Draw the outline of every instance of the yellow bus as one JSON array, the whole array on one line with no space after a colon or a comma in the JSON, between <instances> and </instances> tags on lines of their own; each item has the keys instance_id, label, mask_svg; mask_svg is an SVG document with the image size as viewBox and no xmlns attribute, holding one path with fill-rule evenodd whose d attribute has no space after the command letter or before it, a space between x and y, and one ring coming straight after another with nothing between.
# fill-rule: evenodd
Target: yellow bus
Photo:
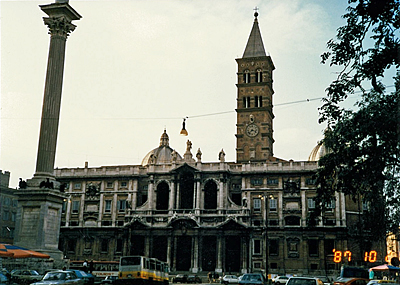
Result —
<instances>
[{"instance_id":1,"label":"yellow bus","mask_svg":"<svg viewBox=\"0 0 400 285\"><path fill-rule=\"evenodd\" d=\"M142 256L126 256L120 258L118 278L117 284L147 285L168 285L169 281L168 273L169 271L169 267L167 263L159 260L155 258L150 258Z\"/></svg>"}]
</instances>

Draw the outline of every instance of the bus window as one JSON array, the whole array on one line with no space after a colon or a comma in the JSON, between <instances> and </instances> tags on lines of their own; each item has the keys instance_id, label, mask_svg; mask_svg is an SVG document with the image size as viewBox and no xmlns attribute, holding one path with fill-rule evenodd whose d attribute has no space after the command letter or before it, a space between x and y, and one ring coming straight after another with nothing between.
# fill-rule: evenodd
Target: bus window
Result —
<instances>
[{"instance_id":1,"label":"bus window","mask_svg":"<svg viewBox=\"0 0 400 285\"><path fill-rule=\"evenodd\" d=\"M121 265L125 266L130 265L139 265L141 264L140 259L142 258L138 256L134 256L132 257L125 257L121 258Z\"/></svg>"}]
</instances>

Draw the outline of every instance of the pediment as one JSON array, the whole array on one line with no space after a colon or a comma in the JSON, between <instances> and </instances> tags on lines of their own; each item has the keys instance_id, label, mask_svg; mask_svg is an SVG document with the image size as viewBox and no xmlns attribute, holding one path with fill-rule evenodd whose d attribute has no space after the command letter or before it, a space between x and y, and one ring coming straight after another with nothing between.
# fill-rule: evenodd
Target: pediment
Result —
<instances>
[{"instance_id":1,"label":"pediment","mask_svg":"<svg viewBox=\"0 0 400 285\"><path fill-rule=\"evenodd\" d=\"M170 172L175 173L183 173L188 172L192 173L200 171L198 169L186 163L183 164L177 167Z\"/></svg>"},{"instance_id":2,"label":"pediment","mask_svg":"<svg viewBox=\"0 0 400 285\"><path fill-rule=\"evenodd\" d=\"M228 218L225 222L218 226L220 228L226 230L243 230L247 228L246 226L240 223L233 218Z\"/></svg>"}]
</instances>

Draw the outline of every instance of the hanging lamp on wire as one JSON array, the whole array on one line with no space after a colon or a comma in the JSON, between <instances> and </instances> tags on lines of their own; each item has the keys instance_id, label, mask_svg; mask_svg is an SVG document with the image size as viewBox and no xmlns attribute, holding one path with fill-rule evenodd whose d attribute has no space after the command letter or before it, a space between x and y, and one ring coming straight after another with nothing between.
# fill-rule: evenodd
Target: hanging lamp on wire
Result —
<instances>
[{"instance_id":1,"label":"hanging lamp on wire","mask_svg":"<svg viewBox=\"0 0 400 285\"><path fill-rule=\"evenodd\" d=\"M180 135L184 136L188 136L188 133L185 127L186 123L186 119L189 117L185 117L184 119L183 117L182 129L180 133Z\"/></svg>"}]
</instances>

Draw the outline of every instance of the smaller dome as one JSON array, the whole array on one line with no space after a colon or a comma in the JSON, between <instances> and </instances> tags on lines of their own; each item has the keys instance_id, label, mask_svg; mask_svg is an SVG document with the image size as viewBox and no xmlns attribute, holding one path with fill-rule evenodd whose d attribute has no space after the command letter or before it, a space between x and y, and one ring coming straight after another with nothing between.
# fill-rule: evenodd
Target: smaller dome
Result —
<instances>
[{"instance_id":1,"label":"smaller dome","mask_svg":"<svg viewBox=\"0 0 400 285\"><path fill-rule=\"evenodd\" d=\"M169 137L166 132L166 130L165 129L162 135L161 135L159 147L156 148L150 151L143 159L141 165L145 166L149 164L170 164L175 158L177 163L178 162L182 160L182 159L181 155L174 150L169 146Z\"/></svg>"},{"instance_id":2,"label":"smaller dome","mask_svg":"<svg viewBox=\"0 0 400 285\"><path fill-rule=\"evenodd\" d=\"M317 146L314 147L309 156L308 161L318 161L320 158L328 153L327 149L325 145L321 140L320 142L318 142Z\"/></svg>"}]
</instances>

